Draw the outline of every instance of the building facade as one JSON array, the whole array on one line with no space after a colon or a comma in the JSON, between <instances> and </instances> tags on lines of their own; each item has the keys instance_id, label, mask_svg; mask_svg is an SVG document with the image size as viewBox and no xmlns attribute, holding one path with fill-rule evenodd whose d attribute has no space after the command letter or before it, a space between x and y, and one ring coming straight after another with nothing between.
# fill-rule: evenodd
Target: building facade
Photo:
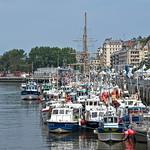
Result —
<instances>
[{"instance_id":1,"label":"building facade","mask_svg":"<svg viewBox=\"0 0 150 150\"><path fill-rule=\"evenodd\" d=\"M116 70L120 70L120 71L124 69L126 65L134 66L135 67L140 66L138 65L142 62L140 61L146 60L148 56L147 55L147 51L146 51L140 47L142 46L137 42L136 44L135 42L131 44L131 42L129 42L130 44L130 46L128 45L123 46L123 47L120 51L116 52L111 55L111 63L112 67L116 69Z\"/></svg>"},{"instance_id":2,"label":"building facade","mask_svg":"<svg viewBox=\"0 0 150 150\"><path fill-rule=\"evenodd\" d=\"M110 39L106 39L103 44L102 48L103 50L102 54L103 58L103 62L105 66L110 67L111 67L111 56L114 52L119 51L122 49L122 41L120 40L113 40L111 37Z\"/></svg>"}]
</instances>

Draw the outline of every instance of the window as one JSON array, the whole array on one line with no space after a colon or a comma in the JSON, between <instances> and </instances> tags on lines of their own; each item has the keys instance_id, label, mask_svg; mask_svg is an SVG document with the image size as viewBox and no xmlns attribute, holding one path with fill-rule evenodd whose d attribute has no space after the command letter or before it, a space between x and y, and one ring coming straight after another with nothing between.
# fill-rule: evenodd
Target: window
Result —
<instances>
[{"instance_id":1,"label":"window","mask_svg":"<svg viewBox=\"0 0 150 150\"><path fill-rule=\"evenodd\" d=\"M91 101L89 105L92 106L93 104Z\"/></svg>"},{"instance_id":2,"label":"window","mask_svg":"<svg viewBox=\"0 0 150 150\"><path fill-rule=\"evenodd\" d=\"M64 110L60 110L59 114L60 112L60 114L64 114Z\"/></svg>"},{"instance_id":3,"label":"window","mask_svg":"<svg viewBox=\"0 0 150 150\"><path fill-rule=\"evenodd\" d=\"M68 110L66 110L66 114L69 114L71 112Z\"/></svg>"},{"instance_id":4,"label":"window","mask_svg":"<svg viewBox=\"0 0 150 150\"><path fill-rule=\"evenodd\" d=\"M116 124L117 122L117 118L115 116L114 121Z\"/></svg>"},{"instance_id":5,"label":"window","mask_svg":"<svg viewBox=\"0 0 150 150\"><path fill-rule=\"evenodd\" d=\"M97 104L97 102L94 102L94 106L98 105Z\"/></svg>"},{"instance_id":6,"label":"window","mask_svg":"<svg viewBox=\"0 0 150 150\"><path fill-rule=\"evenodd\" d=\"M98 117L97 116L97 112L92 112L92 118Z\"/></svg>"},{"instance_id":7,"label":"window","mask_svg":"<svg viewBox=\"0 0 150 150\"><path fill-rule=\"evenodd\" d=\"M53 110L53 114L58 114L58 110Z\"/></svg>"},{"instance_id":8,"label":"window","mask_svg":"<svg viewBox=\"0 0 150 150\"><path fill-rule=\"evenodd\" d=\"M107 123L107 118L104 118L104 123Z\"/></svg>"},{"instance_id":9,"label":"window","mask_svg":"<svg viewBox=\"0 0 150 150\"><path fill-rule=\"evenodd\" d=\"M108 123L113 123L113 118L111 117L108 118Z\"/></svg>"}]
</instances>

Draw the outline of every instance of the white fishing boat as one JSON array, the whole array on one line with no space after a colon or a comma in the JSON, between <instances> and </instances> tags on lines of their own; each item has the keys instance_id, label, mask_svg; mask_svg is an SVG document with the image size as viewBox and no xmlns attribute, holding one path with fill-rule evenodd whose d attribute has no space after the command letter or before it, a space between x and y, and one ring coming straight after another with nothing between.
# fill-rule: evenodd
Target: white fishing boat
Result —
<instances>
[{"instance_id":1,"label":"white fishing boat","mask_svg":"<svg viewBox=\"0 0 150 150\"><path fill-rule=\"evenodd\" d=\"M122 119L126 125L128 127L129 127L131 123L139 123L142 117L143 113L147 112L146 111L146 107L142 102L142 101L138 99L138 95L136 94L132 94L131 96L123 98L116 100L119 102L120 106L119 106L118 110L121 110L122 112Z\"/></svg>"},{"instance_id":2,"label":"white fishing boat","mask_svg":"<svg viewBox=\"0 0 150 150\"><path fill-rule=\"evenodd\" d=\"M99 109L92 109L90 110L85 112L85 124L87 128L94 129L99 127L99 122L102 120L105 113L105 110Z\"/></svg>"},{"instance_id":3,"label":"white fishing boat","mask_svg":"<svg viewBox=\"0 0 150 150\"><path fill-rule=\"evenodd\" d=\"M126 129L124 125L125 124L120 123L119 117L116 114L113 110L109 110L104 117L102 122L101 122L99 127L97 128L96 133L98 134L98 138L100 141L107 142L113 141L116 142L120 142L126 140L128 136L129 135L125 134Z\"/></svg>"},{"instance_id":4,"label":"white fishing boat","mask_svg":"<svg viewBox=\"0 0 150 150\"><path fill-rule=\"evenodd\" d=\"M50 100L52 101L48 101L43 104L41 110L41 116L42 122L46 124L48 119L49 119L51 114L52 108L54 108L60 106L61 106L61 102L60 104L59 102L55 100Z\"/></svg>"},{"instance_id":5,"label":"white fishing boat","mask_svg":"<svg viewBox=\"0 0 150 150\"><path fill-rule=\"evenodd\" d=\"M143 117L140 123L137 124L135 123L132 124L132 128L135 132L135 135L134 136L136 141L139 142L144 142L148 143L146 142L150 141L150 112L148 113L143 114Z\"/></svg>"},{"instance_id":6,"label":"white fishing boat","mask_svg":"<svg viewBox=\"0 0 150 150\"><path fill-rule=\"evenodd\" d=\"M57 107L52 109L51 115L50 119L47 120L47 123L49 132L62 133L64 133L76 131L79 129L79 122L81 115L82 105L78 104L77 105L73 104L67 104L61 107Z\"/></svg>"},{"instance_id":7,"label":"white fishing boat","mask_svg":"<svg viewBox=\"0 0 150 150\"><path fill-rule=\"evenodd\" d=\"M53 88L52 84L48 83L44 83L43 85L42 83L42 92L43 94L47 94L47 95L51 94L51 92Z\"/></svg>"},{"instance_id":8,"label":"white fishing boat","mask_svg":"<svg viewBox=\"0 0 150 150\"><path fill-rule=\"evenodd\" d=\"M36 82L28 82L21 91L21 99L24 100L40 100L41 98L40 89Z\"/></svg>"},{"instance_id":9,"label":"white fishing boat","mask_svg":"<svg viewBox=\"0 0 150 150\"><path fill-rule=\"evenodd\" d=\"M107 110L106 106L102 101L101 103L98 96L94 96L91 98L86 100L85 103L85 117L86 127L89 128L93 129L98 128L99 124L99 123L103 118L103 117Z\"/></svg>"}]
</instances>

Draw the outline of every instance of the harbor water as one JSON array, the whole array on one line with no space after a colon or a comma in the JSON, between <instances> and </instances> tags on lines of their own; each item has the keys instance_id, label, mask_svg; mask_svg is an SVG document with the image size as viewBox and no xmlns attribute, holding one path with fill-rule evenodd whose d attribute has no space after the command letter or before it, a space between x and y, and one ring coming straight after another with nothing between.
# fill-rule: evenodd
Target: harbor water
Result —
<instances>
[{"instance_id":1,"label":"harbor water","mask_svg":"<svg viewBox=\"0 0 150 150\"><path fill-rule=\"evenodd\" d=\"M66 134L56 134L48 133L47 126L42 123L40 117L40 109L41 107L39 102L32 102L30 101L26 102L20 99L20 84L10 83L0 83L0 150L105 150L109 149L114 150L146 150L150 149L149 144L132 142L134 141L131 139L126 140L128 141L117 143L106 143L98 141L97 136L92 130L83 130L79 132Z\"/></svg>"}]
</instances>

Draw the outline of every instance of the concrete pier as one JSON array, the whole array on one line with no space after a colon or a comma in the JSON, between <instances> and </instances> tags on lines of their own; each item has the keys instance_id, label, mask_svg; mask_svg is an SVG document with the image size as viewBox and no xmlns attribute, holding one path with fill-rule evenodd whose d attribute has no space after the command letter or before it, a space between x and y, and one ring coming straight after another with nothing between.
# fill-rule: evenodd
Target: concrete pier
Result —
<instances>
[{"instance_id":1,"label":"concrete pier","mask_svg":"<svg viewBox=\"0 0 150 150\"><path fill-rule=\"evenodd\" d=\"M25 82L26 80L26 78L20 77L0 77L0 82Z\"/></svg>"},{"instance_id":2,"label":"concrete pier","mask_svg":"<svg viewBox=\"0 0 150 150\"><path fill-rule=\"evenodd\" d=\"M38 82L39 83L46 82L44 81L48 82L50 78L47 76L43 77L39 77L33 76L31 77L24 78L22 77L0 77L0 82L21 82L19 83L25 82L29 80L33 80Z\"/></svg>"}]
</instances>

